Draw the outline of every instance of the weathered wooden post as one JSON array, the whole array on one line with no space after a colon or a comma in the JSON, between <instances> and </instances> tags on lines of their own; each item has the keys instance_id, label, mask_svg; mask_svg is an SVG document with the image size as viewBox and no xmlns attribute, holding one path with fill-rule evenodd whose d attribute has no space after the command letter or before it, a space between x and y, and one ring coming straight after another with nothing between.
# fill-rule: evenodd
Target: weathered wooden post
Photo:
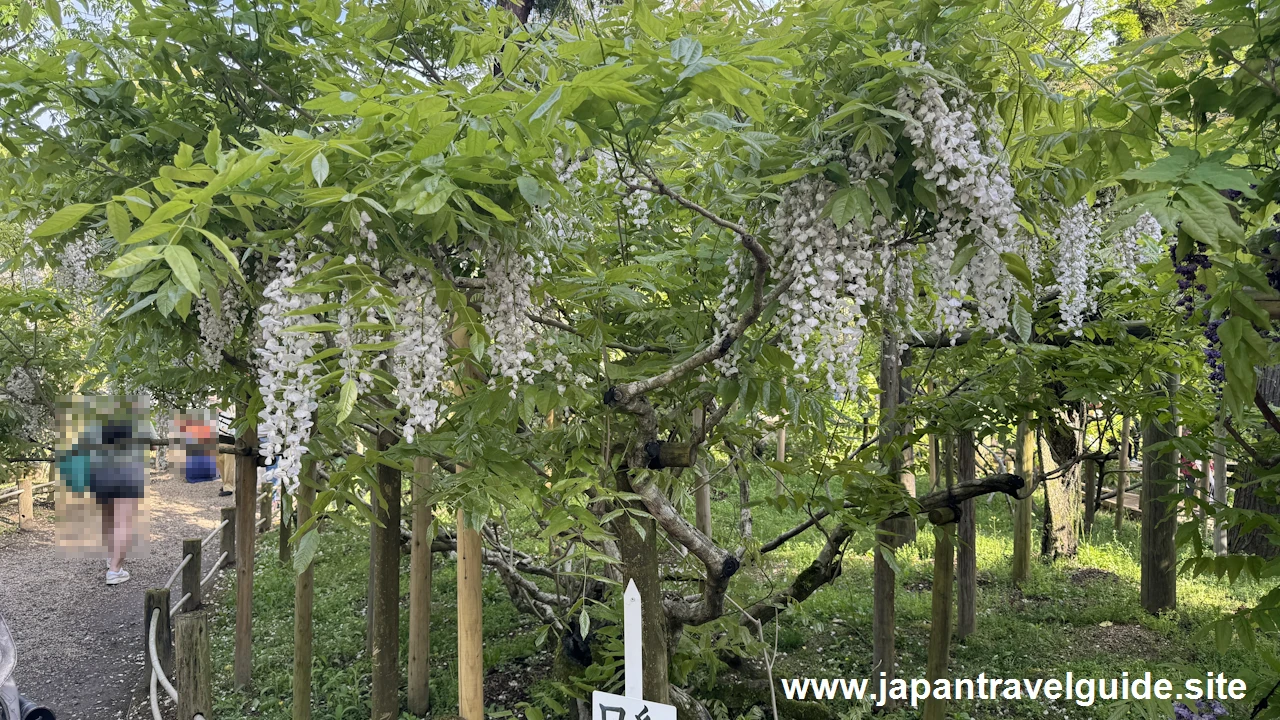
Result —
<instances>
[{"instance_id":1,"label":"weathered wooden post","mask_svg":"<svg viewBox=\"0 0 1280 720\"><path fill-rule=\"evenodd\" d=\"M236 561L236 506L221 507L220 519L223 523L220 535L219 547L220 555L226 553L225 565L232 566Z\"/></svg>"},{"instance_id":2,"label":"weathered wooden post","mask_svg":"<svg viewBox=\"0 0 1280 720\"><path fill-rule=\"evenodd\" d=\"M976 625L977 572L976 567L976 506L973 498L961 502L958 525L956 581L957 585L957 612L956 631L957 639L962 641L975 631ZM961 484L974 482L976 475L974 437L972 430L962 430L959 434L956 450L957 481Z\"/></svg>"},{"instance_id":3,"label":"weathered wooden post","mask_svg":"<svg viewBox=\"0 0 1280 720\"><path fill-rule=\"evenodd\" d=\"M239 688L248 687L252 679L252 620L254 555L256 538L255 521L255 502L257 495L257 461L258 449L257 424L250 417L246 426L236 440L236 524L235 532L237 573L236 578L236 618L233 666L234 685Z\"/></svg>"},{"instance_id":4,"label":"weathered wooden post","mask_svg":"<svg viewBox=\"0 0 1280 720\"><path fill-rule=\"evenodd\" d=\"M428 499L431 489L434 462L428 457L414 457L411 542L407 691L408 709L413 715L424 716L429 710L430 639L433 562L431 547L434 531L432 508Z\"/></svg>"},{"instance_id":5,"label":"weathered wooden post","mask_svg":"<svg viewBox=\"0 0 1280 720\"><path fill-rule=\"evenodd\" d=\"M457 542L457 582L459 711L464 720L484 720L482 597L482 578L481 571L482 549L478 529L471 527L463 512L459 512Z\"/></svg>"},{"instance_id":6,"label":"weathered wooden post","mask_svg":"<svg viewBox=\"0 0 1280 720\"><path fill-rule=\"evenodd\" d=\"M1117 477L1117 493L1115 499L1116 514L1114 520L1114 527L1117 532L1121 529L1126 511L1125 498L1130 467L1131 419L1127 417L1123 417L1122 424L1121 441L1119 463Z\"/></svg>"},{"instance_id":7,"label":"weathered wooden post","mask_svg":"<svg viewBox=\"0 0 1280 720\"><path fill-rule=\"evenodd\" d=\"M888 520L877 524L877 544L874 549L873 570L873 608L872 673L891 682L895 678L896 574L884 554L893 552L898 543L899 522ZM898 435L900 424L897 417L900 395L901 371L901 357L898 339L892 331L886 330L882 338L880 365L880 444L884 463L888 467L890 476L897 479L901 469L901 457L891 453L891 445ZM884 707L886 711L897 708L894 700L886 700Z\"/></svg>"},{"instance_id":8,"label":"weathered wooden post","mask_svg":"<svg viewBox=\"0 0 1280 720\"><path fill-rule=\"evenodd\" d=\"M34 507L34 483L31 472L25 467L19 479L20 494L18 500L18 524L19 530L35 530Z\"/></svg>"},{"instance_id":9,"label":"weathered wooden post","mask_svg":"<svg viewBox=\"0 0 1280 720\"><path fill-rule=\"evenodd\" d=\"M375 502L375 535L377 566L374 573L375 587L371 694L372 720L394 720L399 717L399 576L401 504L401 471L381 461L376 471L379 494L383 502ZM395 445L399 438L391 432L384 430L377 435L379 452L385 452Z\"/></svg>"},{"instance_id":10,"label":"weathered wooden post","mask_svg":"<svg viewBox=\"0 0 1280 720\"><path fill-rule=\"evenodd\" d=\"M212 674L210 656L210 642L205 612L186 613L177 616L175 629L176 651L176 670L174 684L178 694L177 710L179 720L190 720L200 713L207 720L212 720Z\"/></svg>"},{"instance_id":11,"label":"weathered wooden post","mask_svg":"<svg viewBox=\"0 0 1280 720\"><path fill-rule=\"evenodd\" d=\"M190 598L182 608L184 612L194 611L202 606L201 582L202 578L202 538L189 538L182 541L182 554L185 559L189 554L192 558L183 569L182 576L182 591L184 596L189 594Z\"/></svg>"},{"instance_id":12,"label":"weathered wooden post","mask_svg":"<svg viewBox=\"0 0 1280 720\"><path fill-rule=\"evenodd\" d=\"M1099 477L1097 461L1092 458L1085 458L1083 462L1083 480L1084 488L1083 493L1085 506L1084 511L1083 526L1084 534L1088 535L1094 522L1096 509L1095 499Z\"/></svg>"},{"instance_id":13,"label":"weathered wooden post","mask_svg":"<svg viewBox=\"0 0 1280 720\"><path fill-rule=\"evenodd\" d=\"M695 523L698 530L708 537L712 537L710 477L703 459L700 454L695 462L694 472L695 476ZM703 428L705 421L705 412L702 407L698 407L693 410L693 425L695 430Z\"/></svg>"},{"instance_id":14,"label":"weathered wooden post","mask_svg":"<svg viewBox=\"0 0 1280 720\"><path fill-rule=\"evenodd\" d=\"M1177 506L1166 501L1164 497L1178 492L1179 485L1176 450L1170 448L1152 449L1153 445L1172 440L1176 421L1173 400L1177 390L1177 376L1172 376L1166 389L1169 402L1169 420L1163 420L1158 411L1143 418L1143 484L1141 490L1141 556L1140 601L1146 612L1156 614L1176 607L1177 551L1175 541L1177 521Z\"/></svg>"},{"instance_id":15,"label":"weathered wooden post","mask_svg":"<svg viewBox=\"0 0 1280 720\"><path fill-rule=\"evenodd\" d=\"M1025 581L1030 576L1031 539L1033 515L1033 505L1035 432L1032 426L1030 413L1026 413L1018 424L1017 431L1015 460L1016 464L1016 474L1024 478L1025 486L1015 506L1012 567L1011 572L1012 579L1015 584Z\"/></svg>"},{"instance_id":16,"label":"weathered wooden post","mask_svg":"<svg viewBox=\"0 0 1280 720\"><path fill-rule=\"evenodd\" d=\"M293 679L292 720L311 720L311 689L313 654L314 559L310 559L295 579L294 632L294 668ZM297 516L299 528L310 520L317 490L314 485L314 460L307 456L303 462L303 473L298 490ZM319 531L316 525L307 532L314 533Z\"/></svg>"},{"instance_id":17,"label":"weathered wooden post","mask_svg":"<svg viewBox=\"0 0 1280 720\"><path fill-rule=\"evenodd\" d=\"M1213 463L1213 480L1212 495L1213 503L1216 508L1225 507L1227 500L1227 463L1224 444L1218 441L1214 446ZM1227 537L1226 528L1219 519L1214 518L1213 545L1215 555L1221 556L1227 554Z\"/></svg>"},{"instance_id":18,"label":"weathered wooden post","mask_svg":"<svg viewBox=\"0 0 1280 720\"><path fill-rule=\"evenodd\" d=\"M292 561L292 546L289 541L296 524L291 521L293 499L282 490L280 501L280 519L278 537L278 552L279 560L282 565L289 565Z\"/></svg>"},{"instance_id":19,"label":"weathered wooden post","mask_svg":"<svg viewBox=\"0 0 1280 720\"><path fill-rule=\"evenodd\" d=\"M779 463L784 463L786 459L786 445L787 431L786 424L782 423L776 431L776 461ZM781 496L786 493L786 489L782 475L777 473L775 483L775 495Z\"/></svg>"},{"instance_id":20,"label":"weathered wooden post","mask_svg":"<svg viewBox=\"0 0 1280 720\"><path fill-rule=\"evenodd\" d=\"M172 628L170 612L170 590L165 587L145 590L144 609L143 646L149 652L150 635L154 612L159 609L159 615L156 624L156 653L162 667L167 675L171 675L173 666L173 651Z\"/></svg>"},{"instance_id":21,"label":"weathered wooden post","mask_svg":"<svg viewBox=\"0 0 1280 720\"><path fill-rule=\"evenodd\" d=\"M955 565L954 554L954 538L956 531L955 512L948 508L948 516L945 523L934 526L935 541L932 586L931 622L926 664L926 677L931 685L936 680L947 677L948 673L952 623L952 600ZM923 710L922 720L943 720L948 701L935 698L931 695L926 700ZM931 446L936 447L936 438Z\"/></svg>"}]
</instances>

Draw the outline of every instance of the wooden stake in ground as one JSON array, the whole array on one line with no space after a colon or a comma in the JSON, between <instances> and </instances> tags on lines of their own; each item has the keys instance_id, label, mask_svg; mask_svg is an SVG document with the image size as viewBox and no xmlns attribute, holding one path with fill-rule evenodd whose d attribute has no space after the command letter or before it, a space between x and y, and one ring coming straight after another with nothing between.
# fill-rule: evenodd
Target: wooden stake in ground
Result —
<instances>
[{"instance_id":1,"label":"wooden stake in ground","mask_svg":"<svg viewBox=\"0 0 1280 720\"><path fill-rule=\"evenodd\" d=\"M1127 491L1128 475L1130 468L1131 421L1130 417L1124 417L1122 421L1121 441L1118 472L1117 477L1117 494L1115 500L1116 514L1114 520L1115 529L1117 532L1121 529L1126 512L1124 499Z\"/></svg>"},{"instance_id":2,"label":"wooden stake in ground","mask_svg":"<svg viewBox=\"0 0 1280 720\"><path fill-rule=\"evenodd\" d=\"M257 466L258 444L256 421L249 417L249 422L236 441L236 563L237 567L236 588L236 619L234 661L234 685L239 688L248 687L252 679L252 623L254 548L256 539L255 520L257 489Z\"/></svg>"},{"instance_id":3,"label":"wooden stake in ground","mask_svg":"<svg viewBox=\"0 0 1280 720\"><path fill-rule=\"evenodd\" d=\"M935 541L932 586L931 624L926 666L926 677L931 685L935 680L948 677L952 619L952 601L954 570L954 538L956 531L956 523L952 521L934 528ZM943 720L948 702L931 696L925 701L922 720Z\"/></svg>"},{"instance_id":4,"label":"wooden stake in ground","mask_svg":"<svg viewBox=\"0 0 1280 720\"><path fill-rule=\"evenodd\" d=\"M225 566L235 565L237 552L236 547L236 506L220 508L220 520L225 523L222 527L220 535L220 541L219 554L226 554Z\"/></svg>"},{"instance_id":5,"label":"wooden stake in ground","mask_svg":"<svg viewBox=\"0 0 1280 720\"><path fill-rule=\"evenodd\" d=\"M399 716L399 573L401 504L401 471L383 462L379 462L376 472L380 499L375 499L375 541L377 549L376 558L374 610L375 620L373 631L371 700L372 720L396 720ZM387 452L399 439L392 433L383 429L378 436L379 452Z\"/></svg>"},{"instance_id":6,"label":"wooden stake in ground","mask_svg":"<svg viewBox=\"0 0 1280 720\"><path fill-rule=\"evenodd\" d=\"M18 524L19 530L35 530L34 507L34 488L33 473L23 469L20 476L19 484L20 494L18 500Z\"/></svg>"},{"instance_id":7,"label":"wooden stake in ground","mask_svg":"<svg viewBox=\"0 0 1280 720\"><path fill-rule=\"evenodd\" d=\"M160 610L156 625L156 650L159 661L167 676L172 676L174 656L172 637L172 627L170 614L171 594L168 588L145 590L144 604L143 646L149 654L149 641L153 615L155 610Z\"/></svg>"},{"instance_id":8,"label":"wooden stake in ground","mask_svg":"<svg viewBox=\"0 0 1280 720\"><path fill-rule=\"evenodd\" d=\"M1098 474L1098 462L1091 458L1083 460L1083 480L1084 490L1083 494L1085 506L1084 510L1083 527L1084 534L1088 535L1095 520L1097 487L1099 481Z\"/></svg>"},{"instance_id":9,"label":"wooden stake in ground","mask_svg":"<svg viewBox=\"0 0 1280 720\"><path fill-rule=\"evenodd\" d=\"M459 713L465 720L484 720L482 597L482 552L480 535L477 529L470 526L463 512L458 512L457 563L457 593Z\"/></svg>"},{"instance_id":10,"label":"wooden stake in ground","mask_svg":"<svg viewBox=\"0 0 1280 720\"><path fill-rule=\"evenodd\" d=\"M1213 464L1213 480L1212 495L1213 503L1216 508L1225 507L1227 502L1227 463L1224 444L1219 442L1214 445ZM1213 546L1215 555L1221 556L1227 554L1227 535L1225 527L1219 519L1215 518L1213 532Z\"/></svg>"},{"instance_id":11,"label":"wooden stake in ground","mask_svg":"<svg viewBox=\"0 0 1280 720\"><path fill-rule=\"evenodd\" d=\"M292 546L289 540L297 525L291 521L292 511L292 498L282 491L280 501L280 520L278 536L278 552L279 560L282 565L290 565L292 561Z\"/></svg>"},{"instance_id":12,"label":"wooden stake in ground","mask_svg":"<svg viewBox=\"0 0 1280 720\"><path fill-rule=\"evenodd\" d=\"M976 563L976 511L975 500L971 498L961 503L958 525L956 581L957 585L957 614L956 631L957 639L962 641L975 631L976 625L976 596L977 592ZM958 482L962 484L974 482L976 474L974 438L972 430L964 430L959 432L956 450L956 459Z\"/></svg>"},{"instance_id":13,"label":"wooden stake in ground","mask_svg":"<svg viewBox=\"0 0 1280 720\"><path fill-rule=\"evenodd\" d=\"M428 712L430 696L429 691L431 610L432 586L432 559L431 544L434 533L432 509L428 501L431 487L431 473L435 463L429 458L420 456L414 459L413 494L411 540L407 690L408 709L413 715L422 716Z\"/></svg>"},{"instance_id":14,"label":"wooden stake in ground","mask_svg":"<svg viewBox=\"0 0 1280 720\"><path fill-rule=\"evenodd\" d=\"M889 683L895 678L895 624L896 573L885 556L897 546L899 522L889 520L877 524L877 544L874 551L873 572L873 651L871 671L875 677L882 677ZM898 478L901 470L901 457L890 452L891 444L897 437L901 425L897 417L901 382L901 360L898 339L892 332L886 332L882 340L880 375L880 443L890 477ZM890 699L885 701L884 710L896 709L896 702Z\"/></svg>"},{"instance_id":15,"label":"wooden stake in ground","mask_svg":"<svg viewBox=\"0 0 1280 720\"><path fill-rule=\"evenodd\" d=\"M1176 425L1174 420L1162 422L1156 413L1143 418L1143 483L1141 491L1141 560L1140 603L1148 613L1156 614L1176 607L1177 551L1175 541L1177 522L1177 505L1166 502L1163 497L1179 492L1177 453L1174 449L1151 450L1152 445L1173 439ZM1176 394L1177 380L1175 375L1166 388L1171 405Z\"/></svg>"},{"instance_id":16,"label":"wooden stake in ground","mask_svg":"<svg viewBox=\"0 0 1280 720\"><path fill-rule=\"evenodd\" d=\"M199 714L208 720L212 719L212 672L210 656L210 642L205 612L184 612L177 617L175 624L175 645L176 649L174 685L178 693L177 709L179 718L192 718Z\"/></svg>"},{"instance_id":17,"label":"wooden stake in ground","mask_svg":"<svg viewBox=\"0 0 1280 720\"><path fill-rule=\"evenodd\" d=\"M695 523L698 530L708 537L713 537L712 532L710 478L705 462L701 454L696 459L694 468L695 480ZM699 407L693 410L693 426L700 429L705 421L705 412L703 408Z\"/></svg>"},{"instance_id":18,"label":"wooden stake in ground","mask_svg":"<svg viewBox=\"0 0 1280 720\"><path fill-rule=\"evenodd\" d=\"M311 689L313 654L314 561L310 561L295 579L294 628L294 659L292 711L292 720L311 720ZM303 460L302 476L298 489L297 516L299 528L310 520L316 495L313 460L308 457ZM318 533L318 526L313 526L307 533Z\"/></svg>"},{"instance_id":19,"label":"wooden stake in ground","mask_svg":"<svg viewBox=\"0 0 1280 720\"><path fill-rule=\"evenodd\" d=\"M1033 471L1034 465L1035 434L1031 424L1030 414L1026 413L1018 424L1017 431L1015 460L1016 464L1015 473L1025 480L1025 488L1015 506L1012 569L1011 575L1014 583L1021 583L1029 578L1030 572L1032 523L1033 519L1033 503L1032 490L1034 483Z\"/></svg>"},{"instance_id":20,"label":"wooden stake in ground","mask_svg":"<svg viewBox=\"0 0 1280 720\"><path fill-rule=\"evenodd\" d=\"M781 424L776 432L776 461L779 463L785 463L786 459L786 423ZM777 472L775 484L775 495L781 496L786 493L783 477Z\"/></svg>"},{"instance_id":21,"label":"wooden stake in ground","mask_svg":"<svg viewBox=\"0 0 1280 720\"><path fill-rule=\"evenodd\" d=\"M182 608L185 613L199 609L202 604L202 538L192 538L183 540L182 547L182 555L185 559L189 554L192 558L183 569L181 576L181 584L183 595L190 594L190 598Z\"/></svg>"}]
</instances>

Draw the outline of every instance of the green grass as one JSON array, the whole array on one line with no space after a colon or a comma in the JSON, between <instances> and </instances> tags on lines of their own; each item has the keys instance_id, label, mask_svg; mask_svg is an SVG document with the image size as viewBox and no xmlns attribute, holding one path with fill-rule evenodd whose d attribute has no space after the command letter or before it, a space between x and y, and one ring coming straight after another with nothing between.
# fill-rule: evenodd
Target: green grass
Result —
<instances>
[{"instance_id":1,"label":"green grass","mask_svg":"<svg viewBox=\"0 0 1280 720\"><path fill-rule=\"evenodd\" d=\"M977 631L963 643L952 644L952 676L1052 677L1071 671L1077 676L1108 677L1146 672L1176 680L1209 670L1249 679L1266 668L1259 655L1237 646L1220 655L1205 627L1222 614L1251 603L1275 585L1252 582L1224 583L1208 578L1179 577L1177 611L1158 618L1144 614L1139 605L1138 524L1129 521L1116 536L1111 514L1100 513L1092 536L1083 539L1077 559L1049 565L1033 561L1032 578L1019 589L1010 582L1011 530L1005 500L978 501L978 548L979 586ZM368 534L329 525L316 564L314 717L337 720L367 717L370 663L365 650L365 599L368 564ZM243 694L230 688L234 597L227 591L214 603L213 634L217 715L224 718L288 718L291 695L293 572L277 560L274 531L261 542L255 574L255 684ZM870 675L871 563L870 538L859 537L849 546L842 576L779 621L777 677L862 677ZM553 654L535 643L540 625L514 608L495 576L486 578L484 605L486 697L493 718L518 710L517 703L548 697L565 701L553 685ZM897 596L899 677L922 676L929 630L933 536L927 527L897 555L902 574ZM438 555L433 592L432 709L437 716L456 712L454 563ZM812 530L739 572L730 596L745 607L809 563L824 538ZM954 717L1106 718L1113 708L1106 702L1084 709L1072 703L1022 700L996 703L959 703L951 710ZM698 697L714 701L715 716L731 720L746 714L752 701L734 690L735 673L695 665L686 683ZM755 538L767 539L796 523L798 515L761 507L755 511ZM721 543L736 545L737 503L727 499L712 504ZM827 703L814 716L860 717L863 710L841 700ZM407 554L403 559L402 653L407 642ZM1250 709L1242 702L1231 707L1231 717L1247 717ZM1278 648L1273 637L1260 643L1273 652ZM905 710L889 717L916 717Z\"/></svg>"}]
</instances>

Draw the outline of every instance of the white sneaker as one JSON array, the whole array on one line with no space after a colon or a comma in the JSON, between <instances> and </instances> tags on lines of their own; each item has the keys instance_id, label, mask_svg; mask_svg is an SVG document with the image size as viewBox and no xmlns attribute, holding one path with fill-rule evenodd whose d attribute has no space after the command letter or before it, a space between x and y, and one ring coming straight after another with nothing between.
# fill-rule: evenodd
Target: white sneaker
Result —
<instances>
[{"instance_id":1,"label":"white sneaker","mask_svg":"<svg viewBox=\"0 0 1280 720\"><path fill-rule=\"evenodd\" d=\"M131 579L127 570L122 569L118 571L114 571L108 570L106 574L106 585L117 585L126 582Z\"/></svg>"}]
</instances>

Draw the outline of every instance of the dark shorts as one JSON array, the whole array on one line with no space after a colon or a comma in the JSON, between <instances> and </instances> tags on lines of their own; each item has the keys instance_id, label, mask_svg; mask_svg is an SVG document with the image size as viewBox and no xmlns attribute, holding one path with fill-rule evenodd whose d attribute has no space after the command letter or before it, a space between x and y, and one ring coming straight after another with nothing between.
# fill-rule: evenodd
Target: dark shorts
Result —
<instances>
[{"instance_id":1,"label":"dark shorts","mask_svg":"<svg viewBox=\"0 0 1280 720\"><path fill-rule=\"evenodd\" d=\"M91 494L100 505L118 499L140 499L144 497L145 483L144 471L140 468L126 467L95 468L91 473L89 487Z\"/></svg>"}]
</instances>

